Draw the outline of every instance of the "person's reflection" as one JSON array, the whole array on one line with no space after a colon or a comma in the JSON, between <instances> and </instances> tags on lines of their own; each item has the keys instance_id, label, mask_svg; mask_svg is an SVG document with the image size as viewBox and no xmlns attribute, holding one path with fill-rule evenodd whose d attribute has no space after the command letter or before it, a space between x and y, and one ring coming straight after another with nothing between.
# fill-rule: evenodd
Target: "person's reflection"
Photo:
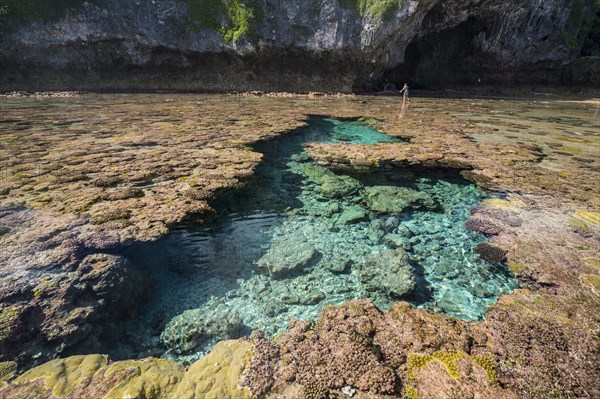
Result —
<instances>
[{"instance_id":1,"label":"person's reflection","mask_svg":"<svg viewBox=\"0 0 600 399\"><path fill-rule=\"evenodd\" d=\"M400 119L404 117L405 110L409 107L408 106L409 103L403 101L402 103L400 112L398 116L399 120Z\"/></svg>"}]
</instances>

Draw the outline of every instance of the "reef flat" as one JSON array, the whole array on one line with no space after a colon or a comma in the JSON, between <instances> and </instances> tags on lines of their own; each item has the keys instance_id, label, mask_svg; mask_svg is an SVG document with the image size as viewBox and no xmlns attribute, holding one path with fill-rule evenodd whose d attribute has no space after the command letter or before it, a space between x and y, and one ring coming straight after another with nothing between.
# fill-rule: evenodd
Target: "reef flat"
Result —
<instances>
[{"instance_id":1,"label":"reef flat","mask_svg":"<svg viewBox=\"0 0 600 399\"><path fill-rule=\"evenodd\" d=\"M599 315L600 140L598 102L418 99L403 107L398 99L371 97L277 97L177 95L84 96L62 99L2 99L1 217L0 348L4 397L97 397L126 394L135 397L223 397L266 396L274 398L379 397L581 397L599 397L598 337ZM385 313L366 300L326 307L315 322L291 320L288 329L270 340L258 332L240 340L224 355L223 343L212 349L218 368L206 373L224 373L214 391L191 387L192 372L207 368L202 358L185 370L179 363L159 360L113 362L96 354L55 360L23 374L22 370L56 357L66 357L75 345L93 354L104 336L112 334L118 320L130 317L151 291L148 276L131 267L117 249L157 239L182 222L201 223L212 217L218 193L243 185L254 172L262 157L250 146L260 140L276 137L306 124L308 115L373 120L379 130L404 142L371 144L315 143L305 145L306 153L320 166L336 172L377 172L404 166L457 169L467 179L500 195L473 208L466 226L490 239L476 248L482 258L507 261L521 288L502 296L481 322L460 321L398 301ZM156 373L173 378L154 379Z\"/></svg>"}]
</instances>

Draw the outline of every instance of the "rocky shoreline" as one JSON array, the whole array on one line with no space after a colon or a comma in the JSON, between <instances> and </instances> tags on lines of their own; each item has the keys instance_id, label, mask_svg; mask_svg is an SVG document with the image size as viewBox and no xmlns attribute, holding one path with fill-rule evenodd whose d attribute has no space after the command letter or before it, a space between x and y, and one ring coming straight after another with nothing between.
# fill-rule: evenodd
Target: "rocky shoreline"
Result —
<instances>
[{"instance_id":1,"label":"rocky shoreline","mask_svg":"<svg viewBox=\"0 0 600 399\"><path fill-rule=\"evenodd\" d=\"M139 95L80 97L63 101L82 101L64 117L55 112L60 102L39 110L3 105L3 173L0 187L2 263L0 326L1 379L10 382L0 393L6 398L41 397L116 397L127 389L135 396L150 391L157 399L182 392L180 397L244 397L252 394L278 398L346 397L342 390L356 389L355 397L439 397L441 392L447 395L497 397L592 397L600 395L596 383L600 374L597 362L599 219L597 137L593 132L593 105L571 105L577 117L559 119L541 103L510 104L477 100L421 100L403 113L396 99L357 96L267 97ZM55 360L14 379L15 372L68 353L70 345L86 340L92 352L101 334L110 334L110 320L127 316L151 289L145 278L129 271L123 258L109 253L112 249L135 242L155 240L176 224L190 220L198 224L211 216L214 194L241 184L261 159L247 146L302 126L308 113L345 118L363 116L383 121L377 129L409 142L371 145L309 144L305 149L319 164L335 170L360 171L407 165L463 169L462 174L482 187L507 193L506 199L489 200L473 210L470 226L491 237L492 244L503 251L522 288L501 298L482 323L461 322L399 302L385 314L363 300L325 309L316 323L291 321L289 330L269 341L258 333L234 343L220 344L211 354L222 367L212 368L205 359L192 364L186 374L183 366L157 359L111 363L98 355ZM185 375L215 375L213 387L188 385ZM170 377L153 381L154 373ZM508 118L495 117L508 108ZM251 390L237 388L237 381Z\"/></svg>"}]
</instances>

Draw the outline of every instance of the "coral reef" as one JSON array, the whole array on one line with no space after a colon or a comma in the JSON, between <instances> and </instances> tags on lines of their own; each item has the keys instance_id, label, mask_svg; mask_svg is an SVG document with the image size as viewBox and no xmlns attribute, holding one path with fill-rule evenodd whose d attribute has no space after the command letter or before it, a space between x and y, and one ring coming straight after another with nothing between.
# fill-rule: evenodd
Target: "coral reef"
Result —
<instances>
[{"instance_id":1,"label":"coral reef","mask_svg":"<svg viewBox=\"0 0 600 399\"><path fill-rule=\"evenodd\" d=\"M502 228L492 221L488 219L479 217L471 217L465 223L465 227L472 231L478 232L489 236L492 235L496 235L502 232Z\"/></svg>"},{"instance_id":2,"label":"coral reef","mask_svg":"<svg viewBox=\"0 0 600 399\"><path fill-rule=\"evenodd\" d=\"M346 385L374 398L405 395L420 397L600 397L598 355L598 240L597 217L600 208L597 127L592 118L598 102L457 100L421 99L412 103L397 124L400 103L390 98L162 96L121 96L50 99L7 99L3 101L2 148L6 155L0 159L0 268L0 353L3 359L18 362L17 374L32 364L60 356L78 343L94 344L103 332L110 334L112 321L137 308L148 284L122 257L107 254L121 246L156 239L181 220L204 221L210 213L206 200L249 175L261 157L246 146L304 124L305 114L329 114L340 118L364 115L383 121L378 128L394 136L408 137L409 142L354 146L343 142L306 144L308 155L321 166L339 172L374 170L384 174L387 167L468 168L464 175L484 188L503 191L507 197L484 200L472 215L501 227L490 245L505 251L485 249L495 260L504 257L517 272L521 289L502 295L481 322L464 322L399 302L384 313L368 302L354 301L324 309L317 322L295 321L273 340L254 336L255 356L251 359L249 342L218 344L225 360L206 357L204 373L186 380L183 366L156 360L132 361L108 374L100 359L83 374L72 366L78 362L55 359L50 370L33 372L41 377L28 381L10 376L0 395L9 398L54 397L53 392L69 392L72 398L101 398L127 380L138 394L177 392L183 399L192 392L220 397L250 397L250 390L235 391L244 364L246 383L253 393L288 398L302 397L307 386L318 394L339 395ZM408 221L405 229L386 218L378 228L384 237L392 233L407 238L406 246L433 248L417 260L444 265L432 252L440 233L431 231L431 243L417 241L419 226ZM445 365L435 360L407 375L411 355L432 356L436 353L465 353L453 363L461 378L452 378ZM107 193L130 189L143 191L144 195L106 201ZM451 308L452 292L435 293L434 305ZM163 392L155 372L174 379ZM429 194L451 214L456 205ZM347 209L323 207L323 211L337 217ZM151 375L146 382L132 377L141 370ZM206 191L196 199L185 193L192 189ZM449 280L455 271L449 266L441 278ZM445 240L442 247L448 251L459 245ZM392 234L385 242L405 244ZM562 151L565 142L579 152ZM119 177L96 185L95 179ZM63 115L56 111L59 106L70 110ZM471 290L486 288L478 281ZM309 281L298 287L310 291ZM15 366L6 365L10 375Z\"/></svg>"},{"instance_id":3,"label":"coral reef","mask_svg":"<svg viewBox=\"0 0 600 399\"><path fill-rule=\"evenodd\" d=\"M338 307L329 307L324 310L316 324L299 321L291 321L288 331L277 336L275 340L265 342L259 334L254 342L262 347L262 354L253 358L245 382L255 394L264 391L264 381L269 381L272 392L282 392L298 383L303 386L303 394L289 397L339 397L344 387L354 387L360 392L369 392L375 398L399 397L402 387L407 395L430 397L432 392L449 392L453 389L461 389L465 395L477 392L497 397L516 397L513 393L498 386L494 355L485 348L486 337L468 330L463 324L449 319L442 319L427 311L416 309L405 303L399 302L387 313L381 313L367 301L350 301ZM431 377L431 370L438 370L432 362L441 364L445 375L436 374L438 391L430 391L423 382ZM444 348L430 353L418 353L435 347Z\"/></svg>"},{"instance_id":4,"label":"coral reef","mask_svg":"<svg viewBox=\"0 0 600 399\"><path fill-rule=\"evenodd\" d=\"M488 243L479 243L473 250L478 253L481 258L486 261L492 263L502 262L506 260L506 256L507 252L506 250L496 245Z\"/></svg>"},{"instance_id":5,"label":"coral reef","mask_svg":"<svg viewBox=\"0 0 600 399\"><path fill-rule=\"evenodd\" d=\"M249 399L254 396L247 390L238 386L238 382L243 371L247 366L252 356L252 345L247 342L222 341L207 356L193 364L186 370L181 364L163 359L128 360L109 363L106 356L98 355L75 356L64 359L57 359L37 367L21 375L6 389L2 391L2 397L8 399L18 399L32 396L51 399L58 398L83 399L118 399L129 397L156 399L179 398L183 399L204 398L208 399L231 398Z\"/></svg>"},{"instance_id":6,"label":"coral reef","mask_svg":"<svg viewBox=\"0 0 600 399\"><path fill-rule=\"evenodd\" d=\"M256 263L257 268L266 270L272 276L278 278L288 276L310 266L315 260L319 253L316 250L313 245L306 240L303 235L298 234L287 236L280 240L273 241L269 249Z\"/></svg>"}]
</instances>

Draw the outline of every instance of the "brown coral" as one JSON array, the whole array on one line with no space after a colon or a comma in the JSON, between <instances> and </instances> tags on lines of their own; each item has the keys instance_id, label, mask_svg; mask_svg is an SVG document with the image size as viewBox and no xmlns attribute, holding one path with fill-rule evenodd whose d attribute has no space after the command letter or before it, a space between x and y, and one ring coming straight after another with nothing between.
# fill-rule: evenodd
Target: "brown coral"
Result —
<instances>
[{"instance_id":1,"label":"brown coral","mask_svg":"<svg viewBox=\"0 0 600 399\"><path fill-rule=\"evenodd\" d=\"M470 230L484 234L489 236L492 235L496 235L502 232L502 228L498 225L492 221L487 218L475 215L470 217L465 223L465 227Z\"/></svg>"},{"instance_id":2,"label":"brown coral","mask_svg":"<svg viewBox=\"0 0 600 399\"><path fill-rule=\"evenodd\" d=\"M491 263L504 262L506 258L507 251L504 249L493 244L487 243L479 243L474 249L475 252L479 254L480 258L486 261Z\"/></svg>"},{"instance_id":3,"label":"brown coral","mask_svg":"<svg viewBox=\"0 0 600 399\"><path fill-rule=\"evenodd\" d=\"M476 215L483 215L486 217L499 221L511 227L519 227L522 223L522 219L512 213L508 209L481 207L479 206L471 208L471 214Z\"/></svg>"},{"instance_id":4,"label":"brown coral","mask_svg":"<svg viewBox=\"0 0 600 399\"><path fill-rule=\"evenodd\" d=\"M122 180L122 179L117 176L104 176L96 179L91 182L94 185L98 187L108 187L116 185L123 181Z\"/></svg>"},{"instance_id":5,"label":"brown coral","mask_svg":"<svg viewBox=\"0 0 600 399\"><path fill-rule=\"evenodd\" d=\"M211 195L210 191L193 188L192 188L185 191L184 194L187 197L196 200L204 200L208 199L212 196Z\"/></svg>"}]
</instances>

